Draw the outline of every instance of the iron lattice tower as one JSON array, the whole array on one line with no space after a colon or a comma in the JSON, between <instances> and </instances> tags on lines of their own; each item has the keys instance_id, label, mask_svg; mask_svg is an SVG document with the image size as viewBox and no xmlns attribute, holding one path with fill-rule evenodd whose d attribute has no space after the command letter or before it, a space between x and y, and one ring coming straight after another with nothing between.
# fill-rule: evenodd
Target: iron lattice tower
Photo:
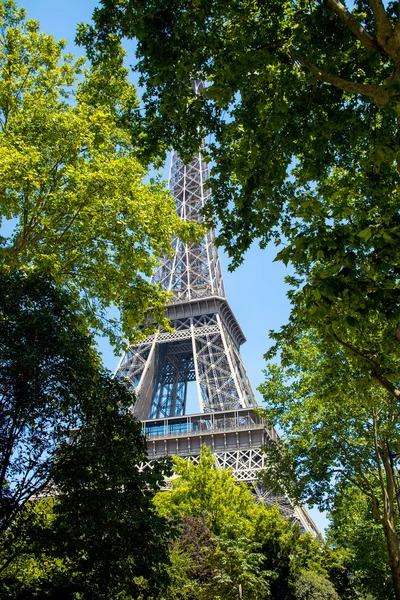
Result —
<instances>
[{"instance_id":1,"label":"iron lattice tower","mask_svg":"<svg viewBox=\"0 0 400 600\"><path fill-rule=\"evenodd\" d=\"M173 294L167 313L174 329L173 333L160 332L147 338L144 342L129 348L118 368L118 374L132 382L138 398L134 413L142 420L166 418L185 415L189 383L194 381L200 410L206 413L251 407L255 407L256 403L240 356L239 349L245 338L226 299L218 254L214 242L214 233L211 229L199 242L189 246L177 238L173 240L174 254L172 258L166 258L155 272L152 280ZM201 153L197 154L189 165L184 165L177 153L173 151L170 172L170 189L175 199L178 214L184 220L202 221L201 211L209 195L207 184L208 169Z\"/></svg>"},{"instance_id":2,"label":"iron lattice tower","mask_svg":"<svg viewBox=\"0 0 400 600\"><path fill-rule=\"evenodd\" d=\"M253 410L257 405L239 351L245 337L226 299L218 254L214 244L215 234L212 229L197 243L188 246L176 237L173 241L174 256L164 259L151 279L173 294L166 312L173 328L173 333L160 331L128 349L117 367L116 375L134 388L137 398L134 413L143 423L148 442L150 458L170 454L186 456L197 462L202 443L211 446L218 466L233 469L235 478L254 484L264 465L264 457L259 448L277 435L274 430L267 430L262 420ZM209 196L208 167L200 151L189 164L184 164L177 153L172 151L169 181L170 191L175 199L177 213L184 220L202 221L201 211ZM261 487L255 486L257 495L267 503L278 501L283 513L299 521L303 528L309 531L316 531L315 526L305 510L301 507L293 508L287 497L274 497ZM188 414L188 405L193 404L190 394L197 395L198 414Z\"/></svg>"}]
</instances>

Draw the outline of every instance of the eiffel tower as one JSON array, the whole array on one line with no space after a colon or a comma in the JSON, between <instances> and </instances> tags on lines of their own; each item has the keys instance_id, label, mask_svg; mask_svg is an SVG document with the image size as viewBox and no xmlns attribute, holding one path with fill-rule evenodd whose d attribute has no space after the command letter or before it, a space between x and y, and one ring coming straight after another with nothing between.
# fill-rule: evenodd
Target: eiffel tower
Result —
<instances>
[{"instance_id":1,"label":"eiffel tower","mask_svg":"<svg viewBox=\"0 0 400 600\"><path fill-rule=\"evenodd\" d=\"M161 331L128 348L117 367L116 376L133 387L137 398L133 413L142 423L147 439L150 459L170 454L187 457L196 462L203 444L211 447L217 467L232 469L234 478L252 485L258 498L268 504L278 502L282 513L290 519L298 522L304 531L318 532L305 508L292 506L288 498L274 496L257 483L258 475L265 467L261 446L278 436L274 429L267 429L263 421L254 410L257 404L241 358L239 349L245 337L226 299L218 253L214 244L215 234L211 229L199 242L189 246L177 238L173 240L173 257L167 257L155 272L152 281L171 292L172 296L166 312L173 328L173 333ZM211 192L207 184L208 167L200 151L189 164L184 164L174 150L171 159L169 186L176 203L177 214L184 220L202 221L201 211Z\"/></svg>"}]
</instances>

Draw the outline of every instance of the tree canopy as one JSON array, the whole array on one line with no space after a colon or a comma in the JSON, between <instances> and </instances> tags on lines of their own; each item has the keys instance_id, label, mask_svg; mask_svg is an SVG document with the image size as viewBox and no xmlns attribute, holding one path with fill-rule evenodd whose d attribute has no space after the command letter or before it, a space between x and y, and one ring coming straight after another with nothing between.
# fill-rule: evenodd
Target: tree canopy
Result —
<instances>
[{"instance_id":1,"label":"tree canopy","mask_svg":"<svg viewBox=\"0 0 400 600\"><path fill-rule=\"evenodd\" d=\"M202 137L209 132L214 136L209 151L215 164L213 171L214 194L210 210L222 224L219 239L237 263L256 236L264 242L284 236L289 243L284 256L299 264L333 247L332 237L343 242L342 256L351 240L370 248L387 243L390 256L396 242L397 221L387 220L379 210L386 203L385 216L396 206L395 186L398 182L397 118L399 107L397 84L400 57L399 24L395 2L388 2L386 10L380 0L358 0L348 8L337 0L281 3L246 0L238 4L223 0L189 3L179 0L145 2L102 0L93 15L94 26L81 25L78 37L94 58L101 59L114 48L121 36L137 38L137 66L145 86L146 129L150 142L172 145L187 156L197 150ZM189 82L193 79L203 79L207 85L202 95L197 97ZM318 241L311 238L316 229L320 235ZM354 227L343 226L349 217Z\"/></svg>"},{"instance_id":2,"label":"tree canopy","mask_svg":"<svg viewBox=\"0 0 400 600\"><path fill-rule=\"evenodd\" d=\"M100 362L94 351L91 340L81 329L83 323L72 307L67 294L56 289L53 283L43 276L36 274L27 276L17 273L11 275L0 273L0 370L1 418L0 425L1 477L0 481L1 497L1 533L7 530L21 508L32 496L37 495L50 480L57 447L68 437L70 429L81 425L86 415L95 409L95 390L97 383L101 386Z\"/></svg>"},{"instance_id":3,"label":"tree canopy","mask_svg":"<svg viewBox=\"0 0 400 600\"><path fill-rule=\"evenodd\" d=\"M398 122L399 22L395 3L372 0L358 0L347 7L337 0L286 3L219 0L188 4L179 0L145 2L103 0L93 14L94 26L81 26L78 38L88 49L96 63L117 50L120 37L137 37L137 65L145 90L144 97L145 114L142 126L155 153L172 144L186 158L198 148L202 136L212 134L208 152L213 162L212 179L213 194L207 210L210 221L220 225L217 241L231 255L233 268L243 260L244 253L256 237L264 245L273 240L279 247L277 259L294 266L291 299L295 314L294 327L312 324L320 333L358 356L365 373L369 372L382 386L398 398L400 393L394 384L393 363L397 361L396 335L399 310L398 294L399 256L399 215ZM202 94L196 95L189 81L202 78L207 84Z\"/></svg>"},{"instance_id":4,"label":"tree canopy","mask_svg":"<svg viewBox=\"0 0 400 600\"><path fill-rule=\"evenodd\" d=\"M390 571L388 564L387 551L384 533L379 523L372 518L370 500L351 484L344 491L336 500L330 516L330 523L327 534L328 543L347 552L347 557L346 561L357 589L365 594L371 594L378 600L387 600L394 597Z\"/></svg>"},{"instance_id":5,"label":"tree canopy","mask_svg":"<svg viewBox=\"0 0 400 600\"><path fill-rule=\"evenodd\" d=\"M139 468L147 459L147 446L139 423L132 415L133 394L102 368L91 337L84 330L83 319L67 292L59 289L50 278L36 273L0 274L0 595L5 598L37 597L98 598L151 596L167 585L168 543L173 531L166 519L157 515L152 504L152 496L159 490L165 474L171 475L169 461L154 462L152 470Z\"/></svg>"},{"instance_id":6,"label":"tree canopy","mask_svg":"<svg viewBox=\"0 0 400 600\"><path fill-rule=\"evenodd\" d=\"M183 520L180 534L172 544L170 573L171 581L167 598L176 599L192 598L207 599L219 598L226 600L238 598L238 584L242 585L244 598L249 597L256 599L273 598L281 600L296 600L296 586L306 590L308 580L310 598L318 598L317 589L325 589L326 598L338 599L333 585L328 579L328 573L331 565L340 563L327 548L309 534L301 534L299 528L283 518L277 506L268 506L257 504L248 487L243 483L235 482L229 471L216 469L210 449L203 447L198 465L176 456L174 460L174 470L178 477L171 480L172 489L159 492L153 500L160 515L179 517Z\"/></svg>"},{"instance_id":7,"label":"tree canopy","mask_svg":"<svg viewBox=\"0 0 400 600\"><path fill-rule=\"evenodd\" d=\"M357 358L349 351L346 356L334 343L320 339L315 331L300 331L286 339L280 333L275 351L280 351L280 364L269 363L266 372L266 380L260 389L267 407L266 417L282 429L282 438L276 443L271 441L266 448L268 467L264 476L266 485L274 488L282 486L294 497L316 504L321 508L333 509L349 487L357 488L367 504L371 515L379 524L385 537L388 557L397 598L400 592L400 551L397 534L399 514L398 492L399 478L396 463L400 441L398 424L400 417L398 400L361 372L357 365Z\"/></svg>"},{"instance_id":8,"label":"tree canopy","mask_svg":"<svg viewBox=\"0 0 400 600\"><path fill-rule=\"evenodd\" d=\"M159 182L144 183L147 165L139 159L140 136L134 125L139 108L134 86L128 81L122 53L115 55L99 68L83 69L84 60L63 54L65 41L56 42L51 35L41 33L37 21L25 20L25 11L17 8L13 0L7 0L0 5L0 179L0 214L2 221L0 264L9 271L37 269L50 274L60 286L68 288L80 301L89 325L108 334L113 343L122 343L121 335L131 340L134 327L142 323L144 313L151 308L154 322L163 321L166 293L148 282L158 258L170 251L172 236L193 234L193 227L180 221L175 212L174 201ZM108 311L113 305L119 309L118 317L109 317Z\"/></svg>"}]
</instances>

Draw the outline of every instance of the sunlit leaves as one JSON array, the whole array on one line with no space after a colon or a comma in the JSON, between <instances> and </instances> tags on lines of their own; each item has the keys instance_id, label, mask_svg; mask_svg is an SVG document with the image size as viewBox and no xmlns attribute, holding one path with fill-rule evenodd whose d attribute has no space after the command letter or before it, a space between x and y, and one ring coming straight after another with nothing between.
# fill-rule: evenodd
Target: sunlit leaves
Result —
<instances>
[{"instance_id":1,"label":"sunlit leaves","mask_svg":"<svg viewBox=\"0 0 400 600\"><path fill-rule=\"evenodd\" d=\"M9 271L39 269L52 275L59 285L68 287L81 302L88 322L93 328L108 334L114 344L123 344L122 335L132 339L134 327L142 323L145 310L152 310L153 322L162 321L168 294L147 283L157 260L170 251L172 236L194 234L194 227L179 222L173 200L159 182L144 183L146 171L138 156L139 132L135 127L138 105L134 88L127 80L127 71L123 66L121 53L100 68L92 68L82 73L82 59L61 56L64 44L55 42L52 37L41 33L36 22L23 20L10 0L2 8L3 29L0 38L0 139L0 212L4 225L0 258L1 264ZM113 306L118 308L118 316L110 318L107 311Z\"/></svg>"},{"instance_id":2,"label":"sunlit leaves","mask_svg":"<svg viewBox=\"0 0 400 600\"><path fill-rule=\"evenodd\" d=\"M359 487L368 498L375 497L381 502L382 494L380 490L379 471L381 461L387 460L386 453L389 447L396 451L400 443L400 433L397 425L400 417L398 402L363 371L362 362L350 349L345 353L333 343L319 339L315 332L302 333L298 331L285 340L280 337L275 351L279 349L281 356L280 365L272 363L268 364L265 383L260 387L267 407L267 417L282 429L282 439L276 447L272 443L268 448L270 465L265 477L271 485L283 485L298 497L307 498L322 507L332 507L342 488L350 482ZM376 442L381 450L377 451Z\"/></svg>"},{"instance_id":3,"label":"sunlit leaves","mask_svg":"<svg viewBox=\"0 0 400 600\"><path fill-rule=\"evenodd\" d=\"M234 480L229 471L216 469L210 449L204 446L197 465L182 458L175 457L175 470L178 477L172 480L172 490L159 492L155 497L154 502L160 515L183 519L180 535L174 542L171 556L172 564L170 570L171 582L167 597L175 600L193 597L203 600L216 598L237 599L238 585L242 584L243 594L255 599L274 598L281 600L293 600L292 588L301 577L302 571L319 573L326 586L331 587L327 580L327 562L334 556L309 534L302 535L296 525L292 526L280 513L278 506L267 506L256 502L247 486Z\"/></svg>"},{"instance_id":4,"label":"sunlit leaves","mask_svg":"<svg viewBox=\"0 0 400 600\"><path fill-rule=\"evenodd\" d=\"M398 95L395 90L399 56L393 49L398 42L394 30L397 16L394 4L388 4L386 18L377 18L368 2L349 3L347 16L340 15L335 2L261 2L250 0L239 3L217 0L188 5L180 0L126 3L126 10L113 0L103 0L94 15L94 27L81 27L81 39L100 63L107 57L108 35L137 37L138 68L145 86L143 127L156 155L167 145L174 145L186 157L195 151L204 135L210 134L209 153L213 163L212 176L213 196L206 210L210 220L219 224L218 242L228 252L234 267L241 263L248 247L258 238L263 247L270 241L277 243L278 260L295 267L296 277L291 295L295 306L307 304L313 325L322 322L321 334L326 335L325 319L336 321L341 329L365 319L372 323L380 312L395 325L399 313L398 278L400 270L399 245L399 172ZM196 97L189 82L194 77L207 81L205 93ZM392 29L383 35L386 20Z\"/></svg>"}]
</instances>

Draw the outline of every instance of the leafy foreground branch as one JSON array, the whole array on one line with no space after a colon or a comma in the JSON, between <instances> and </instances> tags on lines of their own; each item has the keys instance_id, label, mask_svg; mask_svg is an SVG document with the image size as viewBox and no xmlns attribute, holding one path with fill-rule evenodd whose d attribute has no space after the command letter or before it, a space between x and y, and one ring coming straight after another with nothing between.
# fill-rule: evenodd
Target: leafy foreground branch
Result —
<instances>
[{"instance_id":1,"label":"leafy foreground branch","mask_svg":"<svg viewBox=\"0 0 400 600\"><path fill-rule=\"evenodd\" d=\"M118 48L118 41L124 37L137 38L137 67L145 87L143 124L150 150L157 154L166 146L174 146L187 158L197 151L205 134L214 136L209 150L213 163L213 193L208 210L209 217L220 222L218 241L232 258L234 267L242 262L244 253L257 237L263 246L272 239L287 246L278 258L302 269L319 260L330 266L325 275L329 277L345 266L352 281L358 281L381 295L390 294L393 278L388 264L398 277L399 205L399 126L400 22L396 3L365 0L344 4L337 0L280 2L212 0L188 4L180 0L143 2L102 0L93 15L94 25L81 25L78 38L98 64ZM194 78L208 83L203 94L197 97L189 81Z\"/></svg>"},{"instance_id":2,"label":"leafy foreground branch","mask_svg":"<svg viewBox=\"0 0 400 600\"><path fill-rule=\"evenodd\" d=\"M303 598L333 600L353 597L346 570L343 565L343 558L340 552L334 552L308 534L301 534L298 526L293 526L282 517L277 506L257 505L246 484L235 482L228 471L215 468L214 459L209 449L203 448L198 466L181 458L174 458L174 470L179 477L172 480L172 490L159 492L153 500L159 514L171 518L182 518L180 533L171 546L170 586L166 597L171 600L186 599L210 600L218 598L222 600L237 599L239 583L243 587L243 598L258 600L270 598L278 600L299 600Z\"/></svg>"},{"instance_id":3,"label":"leafy foreground branch","mask_svg":"<svg viewBox=\"0 0 400 600\"><path fill-rule=\"evenodd\" d=\"M399 428L400 408L398 401L363 372L352 352L339 350L335 344L320 338L312 329L308 334L296 332L292 328L290 338L276 333L278 341L275 351L280 351L281 364L268 363L265 382L260 388L267 406L265 416L282 428L283 436L277 444L272 443L266 448L269 466L265 474L265 484L277 488L284 486L293 496L332 511L334 520L333 539L344 541L355 555L355 562L360 561L365 550L357 541L357 512L350 507L352 497L364 515L362 527L369 528L371 537L378 526L378 543L387 568L382 570L385 591L391 598L393 592L388 592L387 575L390 567L394 597L400 598L399 491L399 477L396 465L400 444ZM348 533L349 529L355 532L353 541ZM346 515L345 506L349 508Z\"/></svg>"},{"instance_id":4,"label":"leafy foreground branch","mask_svg":"<svg viewBox=\"0 0 400 600\"><path fill-rule=\"evenodd\" d=\"M25 10L18 10L13 0L4 0L0 5L0 215L3 227L0 240L0 264L10 272L35 269L50 274L59 285L68 289L80 303L90 327L110 336L111 342L121 346L123 336L131 340L135 326L142 324L145 311L152 309L155 323L164 320L164 306L169 294L148 283L158 258L171 250L172 237L194 235L194 225L182 223L177 217L173 199L159 182L143 183L147 165L139 160L138 152L141 142L137 128L138 102L134 86L128 81L122 52L100 67L83 68L84 61L62 53L66 45L41 32L36 21L25 19ZM109 308L115 306L120 314L115 318L107 318Z\"/></svg>"},{"instance_id":5,"label":"leafy foreground branch","mask_svg":"<svg viewBox=\"0 0 400 600\"><path fill-rule=\"evenodd\" d=\"M54 283L45 276L1 273L0 278L0 565L0 596L5 599L39 598L96 599L153 597L167 586L168 541L173 534L172 525L155 513L151 500L170 470L168 462L154 463L153 470L139 471L139 465L147 459L146 442L141 432L141 425L130 414L134 396L102 369L91 338L85 334L81 316L77 315L68 295L55 287ZM71 429L76 431L70 440Z\"/></svg>"}]
</instances>

